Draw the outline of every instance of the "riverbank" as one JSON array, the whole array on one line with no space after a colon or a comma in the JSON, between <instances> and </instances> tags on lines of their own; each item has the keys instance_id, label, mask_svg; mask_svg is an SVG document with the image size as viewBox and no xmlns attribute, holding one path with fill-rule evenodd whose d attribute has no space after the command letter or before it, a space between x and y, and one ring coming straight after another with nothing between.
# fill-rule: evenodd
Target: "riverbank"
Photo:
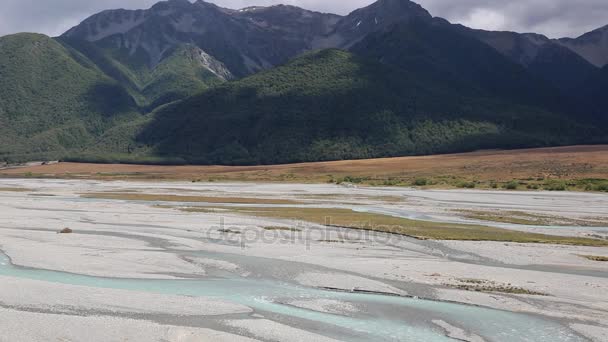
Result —
<instances>
[{"instance_id":1,"label":"riverbank","mask_svg":"<svg viewBox=\"0 0 608 342\"><path fill-rule=\"evenodd\" d=\"M280 217L258 217L232 209L253 204L235 198L274 199L258 203L260 207L296 206L326 208L346 208L432 222L477 224L548 234L599 239L607 234L608 226L534 226L472 219L461 213L468 210L515 210L535 215L558 216L572 220L604 220L608 209L608 195L588 193L515 192L457 190L447 191L405 189L396 187L362 188L335 185L289 184L92 181L20 179L0 179L0 188L21 190L0 192L0 246L12 263L27 270L50 270L99 278L49 285L42 279L23 279L23 273L3 274L1 283L7 287L0 297L0 316L17 325L20 319L43 319L47 314L51 325L74 316L72 324L89 320L91 329L100 328L94 316L106 317L120 327L153 324L158 336L196 336L207 329L259 340L300 341L302 337L334 339L347 333L342 327L361 317L390 317L408 323L437 338L460 330L461 335L491 339L489 333L460 322L452 307L401 309L390 304L359 301L351 297L325 297L310 289L325 288L390 293L480 306L539 317L563 328L566 335L599 339L608 329L608 263L584 258L589 255L608 256L608 248L597 247L491 242L423 240L378 232L347 229ZM268 282L267 291L255 298L273 298L265 309L251 309L260 302L234 303L212 288L206 290L209 297L196 298L148 292L130 282L123 286L120 279L131 279L154 285L156 281L173 282L225 279ZM303 314L329 314L340 322L312 324ZM97 194L154 194L126 199L86 195ZM205 202L179 202L175 199L198 197L218 199ZM56 234L67 227L73 230L73 234ZM42 325L43 332L57 332L50 326ZM196 212L180 210L194 207L205 209ZM236 287L229 292L242 300ZM290 291L303 291L293 299ZM290 284L287 289L275 284Z\"/></svg>"}]
</instances>

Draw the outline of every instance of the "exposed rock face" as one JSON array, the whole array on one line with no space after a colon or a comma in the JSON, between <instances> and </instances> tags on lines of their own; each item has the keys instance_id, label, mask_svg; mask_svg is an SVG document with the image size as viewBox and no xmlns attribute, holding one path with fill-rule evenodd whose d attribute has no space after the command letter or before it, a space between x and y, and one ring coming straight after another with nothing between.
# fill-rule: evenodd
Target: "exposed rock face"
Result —
<instances>
[{"instance_id":1,"label":"exposed rock face","mask_svg":"<svg viewBox=\"0 0 608 342\"><path fill-rule=\"evenodd\" d=\"M337 23L333 31L329 36L320 38L316 45L323 47L328 47L349 48L371 33L383 30L397 23L405 23L415 20L431 21L433 19L429 12L416 3L406 0L380 0L366 7L356 10L345 17Z\"/></svg>"},{"instance_id":2,"label":"exposed rock face","mask_svg":"<svg viewBox=\"0 0 608 342\"><path fill-rule=\"evenodd\" d=\"M371 33L386 29L395 23L413 20L432 20L432 16L418 4L402 0L381 0L371 5L353 12L346 17L310 11L292 6L280 5L268 7L250 7L238 10L225 9L201 0L191 3L186 0L169 0L157 4L146 10L108 10L92 16L64 34L66 38L85 40L110 49L122 51L135 59L143 57L151 68L159 64L169 51L177 45L187 43L196 45L211 57L222 62L231 74L239 77L278 65L308 50L323 48L349 48Z\"/></svg>"},{"instance_id":3,"label":"exposed rock face","mask_svg":"<svg viewBox=\"0 0 608 342\"><path fill-rule=\"evenodd\" d=\"M484 42L511 59L525 66L530 65L536 58L541 50L545 45L552 44L551 40L543 35L533 34L521 34L513 32L494 31L474 30L468 29L474 36Z\"/></svg>"},{"instance_id":4,"label":"exposed rock face","mask_svg":"<svg viewBox=\"0 0 608 342\"><path fill-rule=\"evenodd\" d=\"M601 28L585 34L575 39L567 38L556 40L556 42L566 47L575 52L597 67L603 67L608 65L608 25Z\"/></svg>"},{"instance_id":5,"label":"exposed rock face","mask_svg":"<svg viewBox=\"0 0 608 342\"><path fill-rule=\"evenodd\" d=\"M389 29L396 24L416 21L450 24L443 19L435 18L419 5L407 0L380 0L366 7L356 10L345 17L311 11L293 6L249 7L238 10L226 9L201 0L192 3L187 0L169 0L158 3L147 10L108 10L92 16L65 33L64 37L92 42L98 45L125 53L138 61L144 59L151 69L161 62L173 48L181 44L193 44L202 50L210 57L222 63L230 74L240 77L281 64L303 52L313 49L332 48L349 49L371 33ZM496 32L470 29L463 26L453 25L465 33L471 34L497 50L514 61L527 67L538 63L538 56L545 58L548 54L560 56L560 66L579 65L582 58L598 68L608 64L608 26L589 33L575 39L568 38L553 40L538 34L522 34L511 32Z\"/></svg>"},{"instance_id":6,"label":"exposed rock face","mask_svg":"<svg viewBox=\"0 0 608 342\"><path fill-rule=\"evenodd\" d=\"M205 60L221 60L231 75L242 76L283 63L292 57L311 48L311 43L316 36L326 34L340 18L336 15L314 12L291 6L253 7L240 10L228 10L200 0L194 3L184 0L170 0L153 5L150 9L133 11L121 10L104 11L89 18L63 35L67 38L85 40L110 49L124 52L135 59L143 57L151 68L159 64L169 51L178 45L186 43L195 45L205 52Z\"/></svg>"}]
</instances>

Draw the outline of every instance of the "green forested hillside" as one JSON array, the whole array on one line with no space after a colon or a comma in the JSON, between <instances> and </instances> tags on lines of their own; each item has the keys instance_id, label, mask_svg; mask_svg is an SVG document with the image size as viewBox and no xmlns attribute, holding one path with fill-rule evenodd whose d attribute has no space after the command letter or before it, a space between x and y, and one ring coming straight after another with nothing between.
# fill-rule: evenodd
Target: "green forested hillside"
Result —
<instances>
[{"instance_id":1,"label":"green forested hillside","mask_svg":"<svg viewBox=\"0 0 608 342\"><path fill-rule=\"evenodd\" d=\"M584 119L591 115L594 117L594 122L597 122L598 126L608 127L608 97L606 97L606 89L608 89L608 65L601 69L582 85L576 94L580 97L580 102L585 103L587 108L589 108L589 113Z\"/></svg>"},{"instance_id":2,"label":"green forested hillside","mask_svg":"<svg viewBox=\"0 0 608 342\"><path fill-rule=\"evenodd\" d=\"M109 127L139 116L130 95L117 82L106 76L93 64L76 51L44 35L32 34L18 34L0 38L0 161L48 159L62 157L69 151L78 150L88 146Z\"/></svg>"},{"instance_id":3,"label":"green forested hillside","mask_svg":"<svg viewBox=\"0 0 608 342\"><path fill-rule=\"evenodd\" d=\"M558 114L483 92L473 87L454 89L452 84L439 82L433 69L431 75L403 68L397 68L343 51L331 49L305 55L283 66L217 87L159 111L138 136L138 142L154 146L155 154L185 158L188 162L205 163L277 163L351 158L361 158L459 151L483 148L537 146L575 142L594 130Z\"/></svg>"},{"instance_id":4,"label":"green forested hillside","mask_svg":"<svg viewBox=\"0 0 608 342\"><path fill-rule=\"evenodd\" d=\"M202 65L198 55L200 52L192 46L187 45L176 48L173 52L158 65L153 68L149 73L148 80L141 91L149 103L148 108L155 108L163 104L182 99L222 82L223 80Z\"/></svg>"},{"instance_id":5,"label":"green forested hillside","mask_svg":"<svg viewBox=\"0 0 608 342\"><path fill-rule=\"evenodd\" d=\"M562 65L573 65L570 57L561 61L563 50L547 51L537 57L534 72L451 24L439 19L417 20L413 18L370 32L347 51L330 49L306 53L284 64L235 81L223 61L210 56L197 45L182 43L167 47L154 56L135 49L129 50L113 36L95 43L64 36L57 39L35 34L19 34L0 38L0 164L6 162L57 159L109 162L259 164L366 158L467 151L488 148L511 148L606 142L608 138L606 103L603 98L608 69L596 72L582 64L548 80ZM563 83L580 83L570 95Z\"/></svg>"},{"instance_id":6,"label":"green forested hillside","mask_svg":"<svg viewBox=\"0 0 608 342\"><path fill-rule=\"evenodd\" d=\"M163 104L178 100L197 93L223 81L222 75L218 76L205 67L202 63L199 49L192 45L186 44L180 45L167 51L163 54L162 59L157 65L151 66L148 57L137 51L133 53L126 49L119 49L97 45L84 41L62 37L61 40L81 52L104 72L122 84L136 101L138 105L146 111L150 111Z\"/></svg>"},{"instance_id":7,"label":"green forested hillside","mask_svg":"<svg viewBox=\"0 0 608 342\"><path fill-rule=\"evenodd\" d=\"M351 49L354 53L377 60L394 67L414 74L419 78L442 84L449 88L452 93L501 98L517 104L525 104L559 110L562 106L559 92L549 84L531 74L522 66L513 62L486 44L459 31L457 27L442 21L429 22L425 21L411 21L407 23L397 24L391 29L370 34Z\"/></svg>"}]
</instances>

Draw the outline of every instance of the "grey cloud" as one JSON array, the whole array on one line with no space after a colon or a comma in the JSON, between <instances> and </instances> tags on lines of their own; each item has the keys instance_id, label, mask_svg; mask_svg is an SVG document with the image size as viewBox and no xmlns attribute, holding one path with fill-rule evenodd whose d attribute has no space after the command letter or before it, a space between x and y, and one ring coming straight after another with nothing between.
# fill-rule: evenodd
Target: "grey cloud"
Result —
<instances>
[{"instance_id":1,"label":"grey cloud","mask_svg":"<svg viewBox=\"0 0 608 342\"><path fill-rule=\"evenodd\" d=\"M551 37L576 36L602 26L608 24L608 0L509 0L420 0L419 3L429 10L433 15L443 17L453 22L462 23L478 28L508 30L543 33ZM0 35L24 31L58 35L88 16L104 9L123 8L148 8L157 0L1 0L0 9ZM355 9L371 3L375 0L261 0L209 0L221 6L232 8L239 8L255 5L289 4L319 11L345 14Z\"/></svg>"},{"instance_id":2,"label":"grey cloud","mask_svg":"<svg viewBox=\"0 0 608 342\"><path fill-rule=\"evenodd\" d=\"M461 0L457 1L435 0L422 0L421 3L435 15L446 17L454 22L465 23L474 26L482 19L473 19L473 14L477 11L483 11L500 15L505 19L503 23L494 28L524 32L533 32L542 33L552 37L576 36L608 24L608 0L581 0L577 1L567 0Z\"/></svg>"}]
</instances>

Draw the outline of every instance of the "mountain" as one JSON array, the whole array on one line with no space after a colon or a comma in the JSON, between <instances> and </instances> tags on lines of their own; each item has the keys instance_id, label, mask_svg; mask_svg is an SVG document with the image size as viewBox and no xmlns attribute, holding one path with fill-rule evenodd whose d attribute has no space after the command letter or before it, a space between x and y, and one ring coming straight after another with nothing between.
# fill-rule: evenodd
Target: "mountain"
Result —
<instances>
[{"instance_id":1,"label":"mountain","mask_svg":"<svg viewBox=\"0 0 608 342\"><path fill-rule=\"evenodd\" d=\"M253 7L238 10L230 10L199 0L194 3L184 0L171 0L158 3L147 10L115 10L102 12L87 19L79 25L66 32L63 36L68 39L92 42L114 55L124 64L137 68L153 68L166 57L167 52L182 44L192 44L211 56L223 62L231 74L240 77L283 63L298 54L310 49L312 40L317 36L325 33L340 18L335 15L318 13L291 6Z\"/></svg>"},{"instance_id":2,"label":"mountain","mask_svg":"<svg viewBox=\"0 0 608 342\"><path fill-rule=\"evenodd\" d=\"M606 98L605 93L608 88L608 65L603 68L584 84L582 85L578 95L581 103L587 103L589 108L590 113L599 119L599 125L608 125L608 114L606 110L608 107L608 98Z\"/></svg>"},{"instance_id":3,"label":"mountain","mask_svg":"<svg viewBox=\"0 0 608 342\"><path fill-rule=\"evenodd\" d=\"M354 11L345 17L340 19L329 33L316 39L314 45L315 48L335 48L348 49L368 35L372 33L385 30L393 25L400 23L407 23L411 21L431 21L432 17L429 12L416 3L405 0L380 0L368 6Z\"/></svg>"},{"instance_id":4,"label":"mountain","mask_svg":"<svg viewBox=\"0 0 608 342\"><path fill-rule=\"evenodd\" d=\"M583 35L575 39L569 38L564 38L556 40L557 43L564 46L578 54L594 65L601 68L608 65L608 26L603 27Z\"/></svg>"},{"instance_id":5,"label":"mountain","mask_svg":"<svg viewBox=\"0 0 608 342\"><path fill-rule=\"evenodd\" d=\"M405 71L409 71L430 82L448 85L455 94L464 92L472 95L500 97L515 103L550 107L559 100L559 93L553 91L549 85L527 72L524 67L513 62L489 46L472 37L462 33L452 25L442 20L412 20L394 25L389 29L367 35L365 39L350 49L359 55L369 57Z\"/></svg>"},{"instance_id":6,"label":"mountain","mask_svg":"<svg viewBox=\"0 0 608 342\"><path fill-rule=\"evenodd\" d=\"M239 10L230 10L199 0L194 3L184 0L170 0L156 4L147 10L130 11L126 10L105 11L89 18L63 35L63 39L69 39L76 45L83 41L90 42L115 59L112 63L121 65L121 69L136 69L135 75L144 72L144 80L136 81L132 93L144 92L139 97L139 103L147 103L150 109L185 95L192 95L207 87L207 81L202 80L198 87L192 87L189 76L175 96L155 97L145 94L145 85L151 82L146 75L166 58L168 53L183 44L190 44L220 62L231 76L238 78L279 65L306 51L327 48L351 49L364 38L372 34L389 30L394 26L413 22L449 26L453 30L468 34L490 46L513 61L527 68L528 72L565 93L574 93L598 71L596 67L558 41L536 34L520 34L512 32L496 32L470 29L460 25L453 25L440 18L435 18L419 4L405 0L380 0L368 6L354 11L345 17L309 11L293 6L250 7ZM571 107L581 107L575 103L570 103Z\"/></svg>"},{"instance_id":7,"label":"mountain","mask_svg":"<svg viewBox=\"0 0 608 342\"><path fill-rule=\"evenodd\" d=\"M0 159L9 160L34 160L42 158L58 158L69 152L88 147L107 128L119 123L135 120L140 117L131 98L120 84L102 73L96 66L76 51L46 36L35 34L17 34L0 38Z\"/></svg>"},{"instance_id":8,"label":"mountain","mask_svg":"<svg viewBox=\"0 0 608 342\"><path fill-rule=\"evenodd\" d=\"M567 92L575 91L591 78L597 71L597 67L563 45L543 35L528 33L521 34L515 32L475 30L458 25L458 29L482 41L513 61L527 68L529 72L541 78L557 88Z\"/></svg>"},{"instance_id":9,"label":"mountain","mask_svg":"<svg viewBox=\"0 0 608 342\"><path fill-rule=\"evenodd\" d=\"M416 3L405 0L381 0L344 16L316 12L288 5L246 7L239 10L223 8L204 1L164 0L145 10L108 10L95 14L57 38L28 34L0 38L0 158L15 160L61 158L97 161L248 164L374 157L498 148L605 142L608 136L605 90L606 68L602 69L606 29L600 29L576 39L553 40L539 34L475 30L437 18Z\"/></svg>"},{"instance_id":10,"label":"mountain","mask_svg":"<svg viewBox=\"0 0 608 342\"><path fill-rule=\"evenodd\" d=\"M191 163L252 164L286 163L295 162L450 152L479 148L533 146L569 143L594 130L571 120L539 108L517 104L492 96L482 96L472 87L455 94L451 85L436 81L432 72L428 74L391 66L341 50L330 49L304 55L284 65L219 87L160 110L138 137L140 143L154 146L156 154L179 157Z\"/></svg>"},{"instance_id":11,"label":"mountain","mask_svg":"<svg viewBox=\"0 0 608 342\"><path fill-rule=\"evenodd\" d=\"M62 37L58 39L64 44L77 50L98 66L98 68L124 86L136 102L144 111L148 111L161 105L193 95L214 85L235 78L224 64L192 44L180 44L166 51L162 60L152 68L144 64L131 63L120 55L88 42Z\"/></svg>"}]
</instances>

